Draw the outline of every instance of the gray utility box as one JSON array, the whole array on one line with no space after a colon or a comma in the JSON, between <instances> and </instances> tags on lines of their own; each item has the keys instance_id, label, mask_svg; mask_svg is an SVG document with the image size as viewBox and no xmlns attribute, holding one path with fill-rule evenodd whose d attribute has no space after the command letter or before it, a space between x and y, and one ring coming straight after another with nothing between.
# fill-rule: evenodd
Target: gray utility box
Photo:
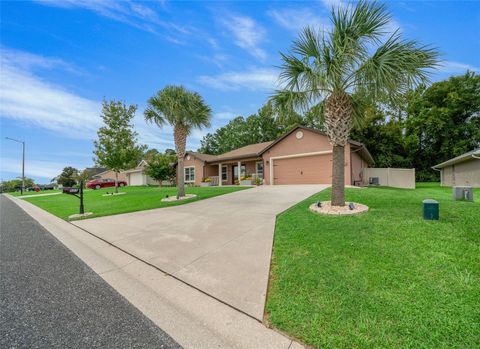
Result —
<instances>
[{"instance_id":1,"label":"gray utility box","mask_svg":"<svg viewBox=\"0 0 480 349\"><path fill-rule=\"evenodd\" d=\"M378 187L379 183L379 177L370 177L369 180L369 185L377 185Z\"/></svg>"},{"instance_id":2,"label":"gray utility box","mask_svg":"<svg viewBox=\"0 0 480 349\"><path fill-rule=\"evenodd\" d=\"M456 186L452 188L452 194L453 200L458 200L473 201L473 191L471 186Z\"/></svg>"}]
</instances>

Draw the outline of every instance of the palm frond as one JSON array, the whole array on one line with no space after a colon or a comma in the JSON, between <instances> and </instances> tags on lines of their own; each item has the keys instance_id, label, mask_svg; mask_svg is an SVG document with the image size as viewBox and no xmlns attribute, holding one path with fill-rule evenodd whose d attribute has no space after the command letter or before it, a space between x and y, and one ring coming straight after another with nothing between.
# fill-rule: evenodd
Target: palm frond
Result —
<instances>
[{"instance_id":1,"label":"palm frond","mask_svg":"<svg viewBox=\"0 0 480 349\"><path fill-rule=\"evenodd\" d=\"M409 88L417 84L428 81L429 73L428 69L434 68L438 63L438 52L433 48L426 46L420 46L416 41L410 40L402 40L401 35L396 31L386 42L377 49L375 53L360 66L355 75L350 85L357 85L357 88L361 88L375 95L388 95L393 96L402 94Z\"/></svg>"},{"instance_id":2,"label":"palm frond","mask_svg":"<svg viewBox=\"0 0 480 349\"><path fill-rule=\"evenodd\" d=\"M167 123L173 126L180 125L188 132L193 128L201 128L210 126L211 112L210 108L199 94L195 92L189 91L182 86L167 86L148 100L148 106L144 113L145 120L156 124L161 127Z\"/></svg>"}]
</instances>

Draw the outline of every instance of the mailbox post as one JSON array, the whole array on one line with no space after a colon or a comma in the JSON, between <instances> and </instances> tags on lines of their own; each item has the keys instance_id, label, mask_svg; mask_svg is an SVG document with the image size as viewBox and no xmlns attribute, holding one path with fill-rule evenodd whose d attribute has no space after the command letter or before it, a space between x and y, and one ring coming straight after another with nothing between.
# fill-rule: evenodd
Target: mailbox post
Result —
<instances>
[{"instance_id":1,"label":"mailbox post","mask_svg":"<svg viewBox=\"0 0 480 349\"><path fill-rule=\"evenodd\" d=\"M80 214L84 214L84 207L83 192L83 188L84 184L82 179L80 182L80 188L64 188L63 192L67 194L75 196L79 198L80 200L80 205L79 212Z\"/></svg>"},{"instance_id":2,"label":"mailbox post","mask_svg":"<svg viewBox=\"0 0 480 349\"><path fill-rule=\"evenodd\" d=\"M83 193L83 180L81 180L80 183L80 196L79 194L80 202L80 206L79 211L80 214L84 214L84 210Z\"/></svg>"}]
</instances>

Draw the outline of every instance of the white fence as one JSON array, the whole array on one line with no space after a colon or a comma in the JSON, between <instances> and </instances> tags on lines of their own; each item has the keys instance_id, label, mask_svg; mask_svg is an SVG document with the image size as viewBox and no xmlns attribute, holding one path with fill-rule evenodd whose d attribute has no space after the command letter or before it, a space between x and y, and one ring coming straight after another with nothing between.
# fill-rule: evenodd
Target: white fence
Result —
<instances>
[{"instance_id":1,"label":"white fence","mask_svg":"<svg viewBox=\"0 0 480 349\"><path fill-rule=\"evenodd\" d=\"M379 185L400 188L415 189L415 169L389 168L363 168L363 184L368 185L369 183L369 179L373 177L378 177L379 181Z\"/></svg>"}]
</instances>

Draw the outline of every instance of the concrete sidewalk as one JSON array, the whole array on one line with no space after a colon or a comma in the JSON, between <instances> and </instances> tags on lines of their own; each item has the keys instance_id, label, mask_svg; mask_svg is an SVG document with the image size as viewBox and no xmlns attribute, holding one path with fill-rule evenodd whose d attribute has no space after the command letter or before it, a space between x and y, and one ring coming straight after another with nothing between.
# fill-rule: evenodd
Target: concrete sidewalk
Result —
<instances>
[{"instance_id":1,"label":"concrete sidewalk","mask_svg":"<svg viewBox=\"0 0 480 349\"><path fill-rule=\"evenodd\" d=\"M25 201L9 197L74 253L131 303L185 348L258 348L287 349L302 348L301 345L275 331L268 329L261 323L242 313L167 275L69 223L58 218Z\"/></svg>"},{"instance_id":2,"label":"concrete sidewalk","mask_svg":"<svg viewBox=\"0 0 480 349\"><path fill-rule=\"evenodd\" d=\"M179 206L144 211L77 221L73 223L144 261L233 307L261 321L263 320L276 215L302 200L326 188L328 185L297 185L293 186L261 186Z\"/></svg>"}]
</instances>

